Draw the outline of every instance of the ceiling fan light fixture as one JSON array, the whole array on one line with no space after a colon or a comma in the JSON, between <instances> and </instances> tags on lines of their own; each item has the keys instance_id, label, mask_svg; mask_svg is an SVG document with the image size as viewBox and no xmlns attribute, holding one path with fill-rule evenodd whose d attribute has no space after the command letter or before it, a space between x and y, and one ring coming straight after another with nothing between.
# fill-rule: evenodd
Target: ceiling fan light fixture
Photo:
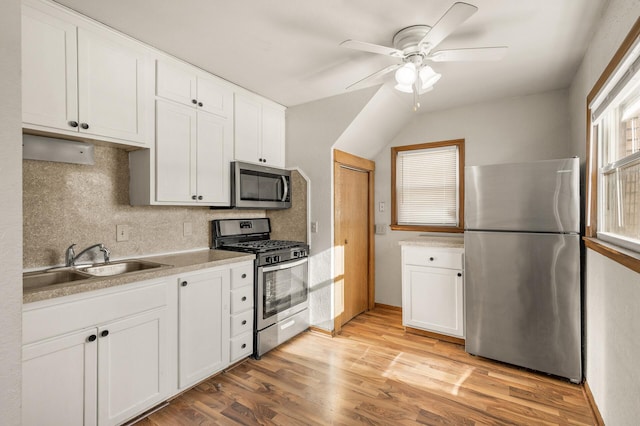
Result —
<instances>
[{"instance_id":1,"label":"ceiling fan light fixture","mask_svg":"<svg viewBox=\"0 0 640 426\"><path fill-rule=\"evenodd\" d=\"M441 74L435 72L430 66L425 66L419 71L419 75L421 83L421 92L426 90L430 88L441 78Z\"/></svg>"},{"instance_id":2,"label":"ceiling fan light fixture","mask_svg":"<svg viewBox=\"0 0 640 426\"><path fill-rule=\"evenodd\" d=\"M398 83L393 87L397 90L401 92L408 93L413 93L413 85L411 84L407 85Z\"/></svg>"},{"instance_id":3,"label":"ceiling fan light fixture","mask_svg":"<svg viewBox=\"0 0 640 426\"><path fill-rule=\"evenodd\" d=\"M409 62L406 63L395 72L395 79L399 86L406 86L411 87L418 77L416 68L415 64Z\"/></svg>"}]
</instances>

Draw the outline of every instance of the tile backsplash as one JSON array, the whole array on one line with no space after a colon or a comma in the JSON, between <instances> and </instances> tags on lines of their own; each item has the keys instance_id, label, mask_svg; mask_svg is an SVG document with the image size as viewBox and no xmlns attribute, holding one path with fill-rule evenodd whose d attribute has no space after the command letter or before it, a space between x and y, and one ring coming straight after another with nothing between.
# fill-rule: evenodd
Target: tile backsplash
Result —
<instances>
[{"instance_id":1,"label":"tile backsplash","mask_svg":"<svg viewBox=\"0 0 640 426\"><path fill-rule=\"evenodd\" d=\"M113 259L205 248L210 247L210 220L226 218L265 217L265 210L213 210L203 207L129 206L129 168L128 153L121 149L95 145L95 165L85 165L27 160L23 160L23 268L28 269L48 267L64 263L65 249L72 243L77 244L76 253L88 246L97 243L104 243L110 250ZM126 225L129 231L129 241L116 243L116 225ZM191 235L184 236L184 223L191 224Z\"/></svg>"}]
</instances>

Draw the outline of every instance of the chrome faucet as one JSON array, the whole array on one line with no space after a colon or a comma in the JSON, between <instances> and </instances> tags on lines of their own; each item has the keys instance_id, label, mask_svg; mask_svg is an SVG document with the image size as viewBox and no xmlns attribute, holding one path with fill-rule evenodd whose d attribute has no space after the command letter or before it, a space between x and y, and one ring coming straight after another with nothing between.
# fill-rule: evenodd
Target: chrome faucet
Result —
<instances>
[{"instance_id":1,"label":"chrome faucet","mask_svg":"<svg viewBox=\"0 0 640 426\"><path fill-rule=\"evenodd\" d=\"M76 244L74 243L67 248L65 255L65 266L75 266L75 261L87 252L97 247L103 254L104 258L104 262L107 263L110 261L110 251L101 243L95 244L83 250L77 255L75 254L74 247Z\"/></svg>"}]
</instances>

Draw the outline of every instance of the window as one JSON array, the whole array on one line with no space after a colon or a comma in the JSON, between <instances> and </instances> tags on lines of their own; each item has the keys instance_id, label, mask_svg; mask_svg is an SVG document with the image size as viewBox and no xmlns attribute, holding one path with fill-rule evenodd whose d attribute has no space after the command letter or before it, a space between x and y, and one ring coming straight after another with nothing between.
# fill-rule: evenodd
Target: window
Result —
<instances>
[{"instance_id":1,"label":"window","mask_svg":"<svg viewBox=\"0 0 640 426\"><path fill-rule=\"evenodd\" d=\"M588 205L587 226L588 235L640 253L640 39L636 38L619 61L615 71L611 73L607 81L592 99L589 105L590 110L591 130L590 152L591 158L589 166L592 174L590 197L594 198Z\"/></svg>"},{"instance_id":2,"label":"window","mask_svg":"<svg viewBox=\"0 0 640 426\"><path fill-rule=\"evenodd\" d=\"M464 140L452 140L391 148L392 210L392 220L391 229L436 232L463 232L463 211L464 189L463 177L464 169Z\"/></svg>"}]
</instances>

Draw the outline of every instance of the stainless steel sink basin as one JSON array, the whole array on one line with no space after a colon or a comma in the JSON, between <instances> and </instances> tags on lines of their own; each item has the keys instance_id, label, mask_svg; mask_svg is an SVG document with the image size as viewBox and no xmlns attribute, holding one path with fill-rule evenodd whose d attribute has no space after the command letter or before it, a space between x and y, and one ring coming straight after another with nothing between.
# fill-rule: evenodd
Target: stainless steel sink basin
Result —
<instances>
[{"instance_id":1,"label":"stainless steel sink basin","mask_svg":"<svg viewBox=\"0 0 640 426\"><path fill-rule=\"evenodd\" d=\"M129 260L125 261L121 261L78 268L78 271L93 276L112 276L127 273L159 268L167 266L167 265L152 262L137 260Z\"/></svg>"},{"instance_id":2,"label":"stainless steel sink basin","mask_svg":"<svg viewBox=\"0 0 640 426\"><path fill-rule=\"evenodd\" d=\"M29 289L36 288L59 284L91 278L90 276L70 269L64 269L66 270L47 271L41 272L27 273L23 275L23 289Z\"/></svg>"}]
</instances>

